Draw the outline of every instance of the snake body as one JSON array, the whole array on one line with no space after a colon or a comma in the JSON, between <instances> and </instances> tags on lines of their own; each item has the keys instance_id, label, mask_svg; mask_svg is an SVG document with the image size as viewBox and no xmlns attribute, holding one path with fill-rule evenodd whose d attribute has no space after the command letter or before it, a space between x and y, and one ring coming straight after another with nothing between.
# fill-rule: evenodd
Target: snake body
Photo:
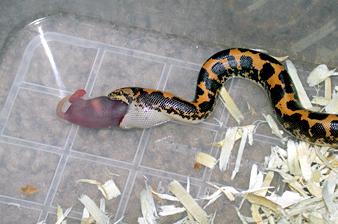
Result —
<instances>
[{"instance_id":1,"label":"snake body","mask_svg":"<svg viewBox=\"0 0 338 224\"><path fill-rule=\"evenodd\" d=\"M152 89L133 87L128 87L115 90L107 96L112 100L116 100L124 102L128 105L128 111L118 125L122 128L146 128L158 125L171 120L176 120L189 123L199 123L208 117L212 111L218 94L221 87L229 78L236 77L246 78L255 82L266 90L270 99L277 118L279 122L286 130L297 138L308 142L323 145L338 146L338 116L333 114L320 113L307 110L303 108L299 102L294 86L289 74L281 63L269 55L249 49L233 48L218 52L205 61L199 73L194 100L191 102L176 96L170 93Z\"/></svg>"}]
</instances>

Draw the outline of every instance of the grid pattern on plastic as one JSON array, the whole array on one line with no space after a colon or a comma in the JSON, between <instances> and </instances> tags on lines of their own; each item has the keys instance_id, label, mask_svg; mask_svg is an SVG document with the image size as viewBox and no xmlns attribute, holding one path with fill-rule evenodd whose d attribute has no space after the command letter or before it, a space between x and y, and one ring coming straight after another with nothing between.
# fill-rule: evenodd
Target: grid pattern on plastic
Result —
<instances>
[{"instance_id":1,"label":"grid pattern on plastic","mask_svg":"<svg viewBox=\"0 0 338 224\"><path fill-rule=\"evenodd\" d=\"M54 213L56 205L60 204L66 207L74 205L71 217L77 218L81 217L81 208L79 203L74 204L78 192L72 192L77 187L74 180L82 178L104 179L111 174L118 174L119 178L114 178L122 191L121 197L109 203L109 208L115 211L116 220L125 215L127 220L134 220L132 209L138 209L138 200L136 196L140 189L145 175L159 191L165 191L166 183L175 178L183 183L190 175L193 195L203 195L208 189L205 184L208 181L221 182L222 174L205 169L198 171L192 169L194 155L201 150L216 156L219 152L210 145L223 135L220 120L225 124L229 121L222 105L218 104L212 117L198 127L173 123L152 129L127 131L114 129L94 130L80 128L60 120L55 115L55 106L60 97L70 93L77 88L85 87L89 95L104 95L112 89L127 85L156 88L175 92L185 88L181 95L186 98L193 97L194 85L200 65L193 63L127 48L100 43L58 33L49 32L34 38L27 46L15 79L0 117L0 152L4 153L8 149L5 175L10 173L10 164L19 159L23 167L32 167L28 170L19 170L13 167L13 172L18 172L18 181L13 181L18 186L37 181L41 189L38 195L27 200L10 187L3 189L0 198L0 203L12 203L35 210L40 210L39 219L42 220ZM245 158L246 160L263 161L264 155L257 153L257 156ZM270 144L258 141L255 151ZM183 84L181 72L187 75L183 79L187 84ZM35 180L33 176L41 176L44 178ZM94 198L98 200L98 195L93 193ZM81 67L75 64L81 61ZM239 181L238 187L244 186Z\"/></svg>"}]
</instances>

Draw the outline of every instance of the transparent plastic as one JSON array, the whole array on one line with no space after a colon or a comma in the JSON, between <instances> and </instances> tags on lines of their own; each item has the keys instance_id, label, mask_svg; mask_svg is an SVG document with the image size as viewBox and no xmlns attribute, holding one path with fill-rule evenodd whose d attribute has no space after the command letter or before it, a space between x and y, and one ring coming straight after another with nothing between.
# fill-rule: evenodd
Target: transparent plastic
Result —
<instances>
[{"instance_id":1,"label":"transparent plastic","mask_svg":"<svg viewBox=\"0 0 338 224\"><path fill-rule=\"evenodd\" d=\"M191 182L191 194L197 199L215 190L206 183L224 184L247 190L251 166L256 163L262 168L265 156L269 155L271 146L281 144L279 140L273 136L267 124L261 124L257 129L252 146L246 146L239 172L234 180L230 179L236 160L236 149L231 156L228 169L221 173L217 167L213 170L206 168L194 169L194 159L197 152L206 152L218 158L220 151L212 144L222 139L227 128L237 125L219 100L211 117L200 125L187 125L170 123L154 128L142 130L98 129L89 129L70 124L56 116L55 111L58 100L80 88L86 89L88 97L106 95L111 91L120 87L133 86L152 88L169 91L183 98L193 99L198 72L205 59L222 48L218 46L200 44L190 40L134 28L124 27L80 17L62 15L43 18L28 25L18 32L8 45L2 56L1 72L0 131L0 168L2 176L0 182L2 207L18 204L26 209L23 216L30 220L53 222L58 203L64 208L73 207L70 217L76 224L81 217L82 207L78 199L81 194L87 194L98 203L100 194L94 186L76 183L77 179L90 178L104 182L112 177L122 192L121 196L108 202L107 209L115 221L123 216L126 223L136 223L137 217L141 216L139 194L144 187L145 177L154 190L163 193L168 191L168 183L175 178L185 186L188 176ZM244 125L263 119L262 113L272 113L271 105L263 90L250 82L243 80L233 80L226 83L226 87L245 116ZM239 223L234 206L240 206L240 201L230 202L225 197L207 208L208 214L217 211L215 223L224 223L225 217L228 223ZM20 192L20 187L31 184L38 188L39 192L29 197L23 196ZM163 223L172 223L183 215L162 218ZM298 70L301 75L308 69L304 66ZM248 214L249 210L244 203L244 214ZM159 205L166 202L156 200Z\"/></svg>"}]
</instances>

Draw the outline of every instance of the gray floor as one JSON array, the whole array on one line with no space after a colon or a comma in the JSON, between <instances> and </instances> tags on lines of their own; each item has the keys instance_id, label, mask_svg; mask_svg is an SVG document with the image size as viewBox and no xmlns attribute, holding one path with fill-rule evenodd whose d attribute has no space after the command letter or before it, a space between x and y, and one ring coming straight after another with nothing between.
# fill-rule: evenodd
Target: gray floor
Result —
<instances>
[{"instance_id":1,"label":"gray floor","mask_svg":"<svg viewBox=\"0 0 338 224\"><path fill-rule=\"evenodd\" d=\"M9 0L3 0L0 4L0 46L4 44L10 34L36 18L62 12L93 17L114 23L147 29L188 38L193 40L225 46L261 47L277 53L290 55L294 58L313 63L324 63L336 65L338 57L337 34L337 17L338 5L336 1L304 0L288 0L281 2L277 0L270 1L264 0L251 1L213 0L206 1L200 0L184 0L159 2L154 0L133 1L129 0L122 1L116 0L76 0L72 1L60 0L31 0L27 1Z\"/></svg>"},{"instance_id":2,"label":"gray floor","mask_svg":"<svg viewBox=\"0 0 338 224\"><path fill-rule=\"evenodd\" d=\"M315 64L324 63L337 67L338 51L337 41L338 34L337 3L317 1L269 1L167 1L160 3L153 1L32 1L0 1L0 45L2 45L0 71L0 175L0 223L35 223L39 220L47 219L47 223L54 223L56 205L73 208L71 216L76 224L81 216L81 206L77 199L83 192L98 200L100 196L95 187L76 184L76 180L82 178L92 178L104 181L116 174L115 180L122 192L121 197L108 203L108 209L116 219L124 216L126 222L133 223L140 214L139 193L144 186L144 175L156 190L166 192L167 183L176 178L185 185L187 175L191 178L193 195L198 198L211 190L205 182L233 185L246 190L251 166L255 163L261 166L272 145L279 144L278 140L272 136L268 127L263 124L256 132L254 145L246 148L238 178L230 181L231 171L224 172L192 169L195 152L202 151L218 156L219 151L210 144L223 138L226 127L236 125L221 103L217 104L214 115L200 126L171 124L148 130L123 131L117 130L90 130L71 125L57 118L54 111L60 95L70 93L79 88L86 88L91 96L105 95L111 90L123 86L151 87L169 91L188 99L193 97L195 81L201 64L211 54L223 48L235 46L263 48L276 55L289 55L297 66L302 79ZM262 119L262 112L271 113L270 103L261 89L244 80L234 80L226 85L246 117L243 124L250 124L254 121ZM234 204L224 199L208 209L209 214L217 209L216 223L238 223ZM31 197L24 197L19 188L29 183L39 187L39 192ZM45 20L27 26L32 20L48 15ZM52 58L47 56L43 40L47 41ZM234 169L235 155L230 160L229 170ZM172 223L176 218L164 219L162 223ZM54 79L58 73L62 84ZM56 64L57 72L53 69L52 61ZM307 87L309 93L316 91Z\"/></svg>"}]
</instances>

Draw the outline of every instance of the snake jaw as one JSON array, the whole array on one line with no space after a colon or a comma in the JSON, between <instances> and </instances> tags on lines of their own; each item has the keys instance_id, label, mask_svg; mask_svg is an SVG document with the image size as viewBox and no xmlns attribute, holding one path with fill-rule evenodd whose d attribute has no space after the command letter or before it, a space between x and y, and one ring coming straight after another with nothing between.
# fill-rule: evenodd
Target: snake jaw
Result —
<instances>
[{"instance_id":1,"label":"snake jaw","mask_svg":"<svg viewBox=\"0 0 338 224\"><path fill-rule=\"evenodd\" d=\"M66 120L70 122L84 127L93 128L105 128L113 126L118 126L124 117L127 112L128 108L127 104L119 100L112 100L106 96L102 96L87 100L81 98L87 93L81 89L75 92L71 95L67 96L60 100L57 106L56 110L56 114L61 118ZM63 107L67 101L71 104L70 105L66 112L63 111Z\"/></svg>"}]
</instances>

